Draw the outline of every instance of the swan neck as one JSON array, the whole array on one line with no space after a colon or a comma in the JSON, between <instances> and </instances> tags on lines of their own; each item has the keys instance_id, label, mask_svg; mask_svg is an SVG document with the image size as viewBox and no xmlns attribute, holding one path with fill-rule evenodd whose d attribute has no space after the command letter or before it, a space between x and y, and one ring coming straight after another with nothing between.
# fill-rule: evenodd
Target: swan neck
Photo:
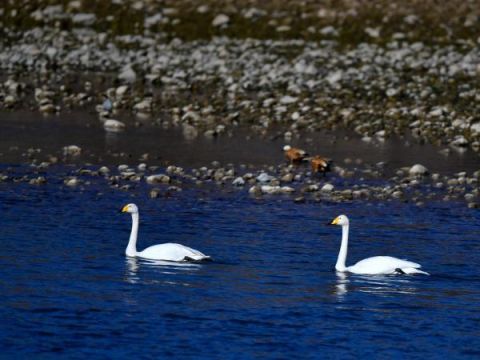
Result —
<instances>
[{"instance_id":1,"label":"swan neck","mask_svg":"<svg viewBox=\"0 0 480 360\"><path fill-rule=\"evenodd\" d=\"M138 233L139 221L139 214L137 213L132 213L132 225L131 232L128 245L127 246L126 251L126 255L132 257L136 256L137 252L137 248L136 246Z\"/></svg>"},{"instance_id":2,"label":"swan neck","mask_svg":"<svg viewBox=\"0 0 480 360\"><path fill-rule=\"evenodd\" d=\"M342 238L341 245L335 268L338 271L342 271L340 272L346 271L346 262L348 247L349 223L345 225L342 225Z\"/></svg>"}]
</instances>

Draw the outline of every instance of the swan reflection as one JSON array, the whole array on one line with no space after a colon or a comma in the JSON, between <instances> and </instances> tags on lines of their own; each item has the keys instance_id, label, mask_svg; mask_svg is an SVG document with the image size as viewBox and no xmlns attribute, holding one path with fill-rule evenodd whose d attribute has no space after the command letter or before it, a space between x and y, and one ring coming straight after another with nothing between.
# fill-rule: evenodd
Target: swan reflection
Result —
<instances>
[{"instance_id":1,"label":"swan reflection","mask_svg":"<svg viewBox=\"0 0 480 360\"><path fill-rule=\"evenodd\" d=\"M151 121L151 115L147 113L143 112L137 112L136 114L135 112L135 117L137 120L145 125L145 124L149 124Z\"/></svg>"},{"instance_id":2,"label":"swan reflection","mask_svg":"<svg viewBox=\"0 0 480 360\"><path fill-rule=\"evenodd\" d=\"M341 272L336 272L337 277L334 292L339 299L343 299L347 294L349 292L355 291L383 296L391 296L395 294L414 294L418 291L413 278L409 278L404 276L392 275L376 275L374 276L358 275Z\"/></svg>"},{"instance_id":3,"label":"swan reflection","mask_svg":"<svg viewBox=\"0 0 480 360\"><path fill-rule=\"evenodd\" d=\"M126 276L125 280L130 283L134 284L143 282L162 284L174 284L178 285L189 286L190 284L183 282L177 282L170 279L161 278L155 279L150 279L146 280L141 278L139 274L142 269L147 271L151 274L156 273L164 275L178 275L187 272L198 271L202 266L201 264L184 262L183 263L160 260L154 260L134 258L126 258Z\"/></svg>"},{"instance_id":4,"label":"swan reflection","mask_svg":"<svg viewBox=\"0 0 480 360\"><path fill-rule=\"evenodd\" d=\"M122 135L118 133L112 132L106 132L105 135L105 143L107 147L114 147L118 144L120 140Z\"/></svg>"},{"instance_id":5,"label":"swan reflection","mask_svg":"<svg viewBox=\"0 0 480 360\"><path fill-rule=\"evenodd\" d=\"M347 274L343 272L336 272L337 278L337 282L335 286L335 291L334 289L335 294L339 300L343 299L346 294L347 294L348 290L349 279Z\"/></svg>"},{"instance_id":6,"label":"swan reflection","mask_svg":"<svg viewBox=\"0 0 480 360\"><path fill-rule=\"evenodd\" d=\"M403 276L393 275L383 276L377 275L379 276L357 276L358 281L358 285L357 287L358 291L384 296L390 296L396 294L413 294L418 291L414 285L413 281Z\"/></svg>"}]
</instances>

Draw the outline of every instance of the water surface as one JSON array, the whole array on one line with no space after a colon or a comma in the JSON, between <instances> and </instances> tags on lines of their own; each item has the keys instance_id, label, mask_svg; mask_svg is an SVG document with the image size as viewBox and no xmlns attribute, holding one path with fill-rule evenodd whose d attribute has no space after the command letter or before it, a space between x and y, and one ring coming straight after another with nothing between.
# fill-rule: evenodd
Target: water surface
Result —
<instances>
[{"instance_id":1,"label":"water surface","mask_svg":"<svg viewBox=\"0 0 480 360\"><path fill-rule=\"evenodd\" d=\"M254 134L248 127L234 127L218 137L210 138L203 136L201 130L196 138L185 137L181 126L171 126L166 129L157 123L162 119L153 117L143 121L136 120L131 114L115 115L127 124L126 131L121 133L106 133L96 115L81 111L43 117L31 112L16 112L0 112L0 160L4 163L15 163L28 161L27 149L39 149L34 158L40 161L48 160L50 154L62 158L62 147L74 144L82 148L82 156L63 160L70 162L104 165L123 163L135 165L146 160L139 158L144 154L149 153L148 165L164 165L173 164L187 168L193 167L208 166L215 160L224 165L230 163L235 165L244 164L254 166L278 164L284 162L283 146L288 143L305 149L312 155L318 154L333 159L335 164L342 166L353 167L357 166L357 159L366 164L384 163L386 175L390 175L401 167L409 167L419 162L424 165L433 173L450 174L465 171L470 174L480 168L480 156L471 150L447 148L448 156L440 148L429 144L419 145L412 139L393 137L384 142L373 141L368 143L361 140L358 135L347 131L304 133L301 138L285 139L280 128L270 130L264 135ZM344 162L346 158L352 159L352 164L347 166Z\"/></svg>"},{"instance_id":2,"label":"water surface","mask_svg":"<svg viewBox=\"0 0 480 360\"><path fill-rule=\"evenodd\" d=\"M399 203L314 203L296 204L280 197L255 200L242 191L232 193L185 191L170 198L151 200L144 196L148 191L128 193L94 185L83 190L64 188L51 183L43 187L0 183L1 238L0 259L0 305L2 358L87 358L176 358L180 359L323 358L429 358L441 356L448 358L472 358L480 355L480 277L477 266L480 262L480 213L453 203L432 203L422 207ZM377 276L339 275L333 270L340 242L340 228L324 226L326 222L340 213L347 213L352 221L349 264L372 255L392 255L420 262L432 276ZM118 213L121 205L134 201L139 205L141 218L139 248L162 242L178 242L198 249L214 257L216 262L203 265L160 264L125 258L124 253L130 229L130 215Z\"/></svg>"}]
</instances>

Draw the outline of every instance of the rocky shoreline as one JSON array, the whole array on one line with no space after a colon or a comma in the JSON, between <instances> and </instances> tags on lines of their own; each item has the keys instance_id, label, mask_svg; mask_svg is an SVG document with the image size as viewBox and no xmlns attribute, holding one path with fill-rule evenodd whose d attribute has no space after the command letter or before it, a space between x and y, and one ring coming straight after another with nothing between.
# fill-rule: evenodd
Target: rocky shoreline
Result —
<instances>
[{"instance_id":1,"label":"rocky shoreline","mask_svg":"<svg viewBox=\"0 0 480 360\"><path fill-rule=\"evenodd\" d=\"M421 142L480 150L480 120L477 116L480 97L476 85L480 70L478 63L480 52L476 46L464 52L450 48L431 47L420 43L411 44L395 41L383 48L373 44L362 44L345 52L328 43L311 43L299 40L275 41L215 39L207 43L198 42L186 43L178 41L151 47L146 45L135 51L116 48L113 44L66 49L57 48L51 58L42 56L34 61L35 56L49 50L34 45L43 41L44 33L39 38L26 33L25 38L36 43L27 45L16 44L0 52L0 67L10 73L0 87L0 107L10 111L32 109L47 113L84 109L91 111L102 102L102 94L110 99L114 118L117 111L127 111L142 119L164 120L183 125L192 135L215 136L236 125L249 125L254 132L266 131L273 126L283 126L286 140L299 135L301 131L312 132L324 129L350 128L366 141L384 141L393 135L411 135ZM86 80L87 76L70 77L76 68L95 80ZM41 75L20 79L25 70ZM281 52L294 49L297 53L293 59ZM91 37L80 37L75 42L92 42ZM97 74L88 71L102 71Z\"/></svg>"},{"instance_id":2,"label":"rocky shoreline","mask_svg":"<svg viewBox=\"0 0 480 360\"><path fill-rule=\"evenodd\" d=\"M344 202L359 201L363 202L386 201L408 202L420 206L432 201L463 202L470 208L478 208L480 171L470 175L459 173L451 177L447 177L436 174L430 176L412 175L412 168L399 170L397 176L389 179L382 179L376 170L365 171L362 178L346 178L346 173L337 167L335 174L322 180L308 172L288 166L272 166L265 169L246 170L242 166L238 170L233 167L222 167L217 164L188 170L172 165L166 168L148 167L145 163L141 163L135 168L123 164L115 168L103 166L99 167L84 166L79 168L66 167L42 163L34 168L5 168L0 171L0 183L5 185L25 183L35 187L53 183L66 188L77 188L83 190L93 187L105 186L134 194L147 193L151 199L174 196L177 192L194 190L209 189L224 191L241 191L256 198L283 196L296 203L311 202Z\"/></svg>"},{"instance_id":3,"label":"rocky shoreline","mask_svg":"<svg viewBox=\"0 0 480 360\"><path fill-rule=\"evenodd\" d=\"M287 4L254 1L244 4L186 1L157 3L146 1L107 1L95 6L88 1L37 1L18 8L8 3L1 5L3 43L0 49L0 110L4 113L32 112L53 118L73 112L95 113L97 124L84 124L104 133L129 135L129 129L150 126L181 129L185 139L233 137L241 129L255 136L279 139L286 144L298 142L324 131L334 134L346 130L366 144L382 144L398 138L405 143L432 144L444 153L480 152L480 93L478 89L480 51L478 33L478 10L473 3L422 5L415 1L395 2L373 1L367 5L354 1L343 1L333 5L320 5L309 1ZM286 194L296 201L400 200L421 204L431 199L466 201L469 207L477 207L479 171L468 169L445 174L412 171L414 165L423 163L420 152L418 158L388 174L384 172L384 162L356 163L356 156L335 159L334 172L323 179L312 175L307 166L291 167L278 160L266 165L209 163L183 170L179 165L149 164L150 159L138 159L139 164L112 164L79 165L63 184L74 187L88 182L85 177L103 178L110 186L128 190L143 182L159 187L152 195L179 190L188 185L216 184L222 187L240 188L255 196ZM2 171L2 181L43 184L62 156L76 156L67 149L64 155L60 149L71 144L59 144L52 158L39 160L34 146L27 155L32 173L20 177L8 169ZM176 164L176 159L171 157L168 164Z\"/></svg>"},{"instance_id":4,"label":"rocky shoreline","mask_svg":"<svg viewBox=\"0 0 480 360\"><path fill-rule=\"evenodd\" d=\"M278 125L283 126L285 138L298 136L301 131L313 132L322 129L350 128L366 141L384 141L393 135L411 134L420 142L480 150L480 120L477 115L480 96L476 87L480 72L478 39L456 38L445 44L445 38L426 32L425 39L411 38L411 32L426 21L421 14L409 15L397 10L395 14L403 16L400 24L380 25L375 29L363 18L362 38L346 46L336 37L334 27L316 40L292 35L277 39L266 39L251 37L227 37L215 32L207 39L182 40L181 36L169 38L163 30L151 31L145 25L133 34L117 34L110 28L100 31L101 18L93 13L81 13L86 4L80 1L48 6L40 1L30 13L18 13L15 18L30 17L29 27L19 20L20 26L11 19L15 10L3 8L4 22L12 25L4 30L6 40L0 51L0 67L4 75L0 90L0 108L10 110L35 109L43 113L55 113L78 109L92 110L102 99L102 94L110 99L113 111L130 111L140 118L166 119L184 125L193 137L198 134L217 135L230 127L240 124L249 125L253 131L261 132ZM155 13L146 2L125 2L108 6L139 7L136 12ZM162 8L159 14L171 23L181 14L181 9ZM304 12L322 24L322 9L313 9ZM216 14L210 26L229 29L231 21L215 25ZM364 9L354 1L344 5L346 9ZM323 10L338 13L334 24L345 10L337 9ZM392 16L390 7L384 7L385 19ZM477 26L465 21L462 26L466 28ZM350 16L360 23L361 15ZM340 33L348 24L338 25ZM392 34L390 26L399 30ZM193 3L184 10L192 10Z\"/></svg>"},{"instance_id":5,"label":"rocky shoreline","mask_svg":"<svg viewBox=\"0 0 480 360\"><path fill-rule=\"evenodd\" d=\"M53 185L58 188L83 190L96 189L101 192L109 188L138 196L147 195L152 199L175 196L175 193L206 190L210 194L236 191L255 198L274 198L281 197L296 203L311 202L346 202L359 201L364 202L387 201L409 202L421 206L431 201L452 202L463 202L470 208L478 208L480 199L479 187L480 171L462 172L451 174L432 173L424 166L419 164L395 168L384 162L372 163L360 158L336 159L331 171L325 175L312 173L308 163L293 165L284 160L281 151L269 164L208 162L203 166L180 167L171 159L160 160L146 153L136 159L123 152L112 152L109 161L102 164L98 162L101 157L85 158L85 151L92 153L93 149L83 149L76 145L68 145L51 154L40 148L21 149L13 147L6 152L13 152L14 165L5 165L0 168L0 186L23 184L34 186ZM178 151L195 152L195 146ZM0 159L9 155L1 152Z\"/></svg>"}]
</instances>

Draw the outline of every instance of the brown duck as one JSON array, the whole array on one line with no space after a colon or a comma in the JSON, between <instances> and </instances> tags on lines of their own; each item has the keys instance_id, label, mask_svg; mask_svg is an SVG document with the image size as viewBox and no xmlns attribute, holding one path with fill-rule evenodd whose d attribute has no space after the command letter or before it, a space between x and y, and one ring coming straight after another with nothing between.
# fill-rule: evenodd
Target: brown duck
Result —
<instances>
[{"instance_id":1,"label":"brown duck","mask_svg":"<svg viewBox=\"0 0 480 360\"><path fill-rule=\"evenodd\" d=\"M331 167L332 161L331 159L328 159L318 155L311 157L310 160L311 168L313 173L317 173L322 172L325 176L326 172L331 171Z\"/></svg>"},{"instance_id":2,"label":"brown duck","mask_svg":"<svg viewBox=\"0 0 480 360\"><path fill-rule=\"evenodd\" d=\"M289 160L291 164L297 164L302 162L308 154L303 150L298 148L291 147L290 145L285 145L283 148L284 153L287 160Z\"/></svg>"}]
</instances>

